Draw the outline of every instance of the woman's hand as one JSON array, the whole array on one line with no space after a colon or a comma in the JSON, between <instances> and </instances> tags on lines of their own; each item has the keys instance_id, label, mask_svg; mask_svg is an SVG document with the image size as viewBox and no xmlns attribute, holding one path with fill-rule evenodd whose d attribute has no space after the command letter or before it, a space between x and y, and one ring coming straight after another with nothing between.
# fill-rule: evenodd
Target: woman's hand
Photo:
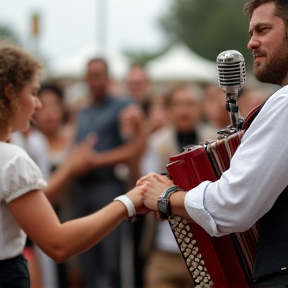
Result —
<instances>
[{"instance_id":1,"label":"woman's hand","mask_svg":"<svg viewBox=\"0 0 288 288\"><path fill-rule=\"evenodd\" d=\"M144 198L144 205L151 210L156 211L158 211L158 204L157 202L160 196L163 192L166 189L174 185L173 181L168 178L167 176L154 173L149 173L149 174L143 177L138 180L136 186L142 187L142 191Z\"/></svg>"},{"instance_id":2,"label":"woman's hand","mask_svg":"<svg viewBox=\"0 0 288 288\"><path fill-rule=\"evenodd\" d=\"M136 211L136 214L145 214L151 211L145 207L143 201L144 200L143 195L143 186L137 186L125 194L133 203Z\"/></svg>"}]
</instances>

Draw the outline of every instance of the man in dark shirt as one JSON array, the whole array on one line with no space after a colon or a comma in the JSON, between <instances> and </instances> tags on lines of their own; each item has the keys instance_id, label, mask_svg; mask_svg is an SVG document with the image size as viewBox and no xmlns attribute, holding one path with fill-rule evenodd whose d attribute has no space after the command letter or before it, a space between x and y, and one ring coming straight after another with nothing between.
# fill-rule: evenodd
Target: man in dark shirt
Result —
<instances>
[{"instance_id":1,"label":"man in dark shirt","mask_svg":"<svg viewBox=\"0 0 288 288\"><path fill-rule=\"evenodd\" d=\"M109 80L107 63L102 59L97 58L90 61L87 66L86 81L90 90L90 104L79 112L77 120L77 124L76 143L83 142L88 135L92 133L96 134L97 142L94 147L96 153L94 167L91 171L80 177L75 180L72 186L72 204L75 218L87 215L100 209L112 201L116 197L125 192L125 181L119 177L119 165L117 170L117 164L127 161L131 157L137 146L133 145L133 139L130 144L126 144L122 136L119 121L119 116L123 108L131 104L131 100L114 97L108 93L108 88ZM120 247L120 228L114 231L97 245L79 257L80 264L84 274L85 287L90 288L113 288L120 287L120 267L119 263ZM71 239L71 241L77 241L77 239Z\"/></svg>"}]
</instances>

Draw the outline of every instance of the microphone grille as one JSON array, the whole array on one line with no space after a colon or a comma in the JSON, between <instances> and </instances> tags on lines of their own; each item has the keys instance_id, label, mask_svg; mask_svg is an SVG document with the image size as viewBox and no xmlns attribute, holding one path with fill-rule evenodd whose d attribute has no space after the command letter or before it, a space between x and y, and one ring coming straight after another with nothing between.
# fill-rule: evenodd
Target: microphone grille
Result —
<instances>
[{"instance_id":1,"label":"microphone grille","mask_svg":"<svg viewBox=\"0 0 288 288\"><path fill-rule=\"evenodd\" d=\"M217 58L217 64L218 82L221 89L228 93L234 93L239 91L243 88L246 76L245 62L244 58L241 53L235 50L228 50L219 54Z\"/></svg>"}]
</instances>

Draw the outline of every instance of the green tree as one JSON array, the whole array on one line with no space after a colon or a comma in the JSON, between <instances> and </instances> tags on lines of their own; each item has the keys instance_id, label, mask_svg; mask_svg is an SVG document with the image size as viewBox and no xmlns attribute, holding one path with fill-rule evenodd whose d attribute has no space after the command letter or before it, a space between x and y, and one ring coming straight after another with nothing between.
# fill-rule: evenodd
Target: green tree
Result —
<instances>
[{"instance_id":1,"label":"green tree","mask_svg":"<svg viewBox=\"0 0 288 288\"><path fill-rule=\"evenodd\" d=\"M0 23L0 40L3 39L8 39L13 42L19 44L19 42L18 38L11 28L7 27L9 26L1 25Z\"/></svg>"},{"instance_id":2,"label":"green tree","mask_svg":"<svg viewBox=\"0 0 288 288\"><path fill-rule=\"evenodd\" d=\"M218 54L223 51L232 49L237 50L242 53L248 66L252 65L252 57L247 48L247 43L249 39L248 30L249 21L243 12L243 6L246 0L172 0L169 12L160 19L160 24L169 39L170 43L181 41L185 43L194 51L205 58L215 61Z\"/></svg>"}]
</instances>

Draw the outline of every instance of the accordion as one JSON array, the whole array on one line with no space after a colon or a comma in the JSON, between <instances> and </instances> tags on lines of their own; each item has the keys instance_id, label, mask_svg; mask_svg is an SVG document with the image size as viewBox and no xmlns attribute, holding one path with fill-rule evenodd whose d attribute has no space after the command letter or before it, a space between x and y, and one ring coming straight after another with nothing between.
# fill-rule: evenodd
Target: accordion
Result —
<instances>
[{"instance_id":1,"label":"accordion","mask_svg":"<svg viewBox=\"0 0 288 288\"><path fill-rule=\"evenodd\" d=\"M220 237L212 237L201 227L196 223L177 216L170 216L168 220L187 267L194 280L195 287L232 288L248 288L252 282L253 263L256 256L258 237L258 228L257 223L247 231L240 233L235 233ZM236 129L229 127L218 132L220 136L215 141L207 142L203 145L198 145L187 148L181 154L170 157L170 162L166 167L170 177L173 179L174 184L185 190L190 190L205 180L209 180L213 182L220 178L222 173L229 168L231 159L240 144L243 134L247 129L258 113L261 107L260 106L252 110L245 120L241 130Z\"/></svg>"}]
</instances>

